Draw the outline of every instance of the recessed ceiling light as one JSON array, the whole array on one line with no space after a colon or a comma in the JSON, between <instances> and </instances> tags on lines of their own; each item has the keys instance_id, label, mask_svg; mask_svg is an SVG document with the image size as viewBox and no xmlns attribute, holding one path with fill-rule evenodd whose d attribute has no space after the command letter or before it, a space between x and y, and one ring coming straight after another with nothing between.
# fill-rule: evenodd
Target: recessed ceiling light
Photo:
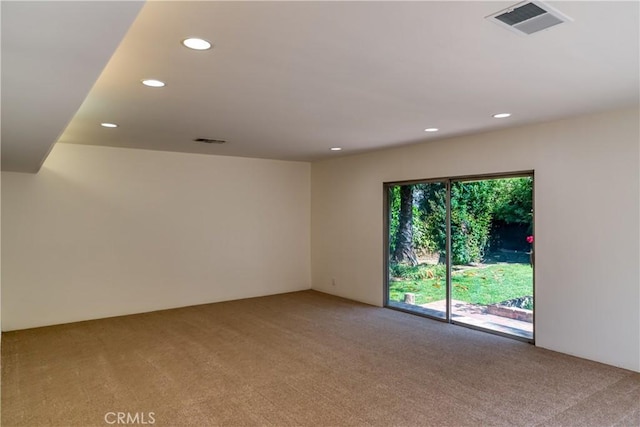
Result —
<instances>
[{"instance_id":1,"label":"recessed ceiling light","mask_svg":"<svg viewBox=\"0 0 640 427\"><path fill-rule=\"evenodd\" d=\"M511 114L509 113L498 113L493 115L494 118L506 118L511 116Z\"/></svg>"},{"instance_id":2,"label":"recessed ceiling light","mask_svg":"<svg viewBox=\"0 0 640 427\"><path fill-rule=\"evenodd\" d=\"M198 38L188 38L184 40L183 39L182 44L188 48L195 50L207 50L211 48L211 43L206 40Z\"/></svg>"},{"instance_id":3,"label":"recessed ceiling light","mask_svg":"<svg viewBox=\"0 0 640 427\"><path fill-rule=\"evenodd\" d=\"M102 128L103 127L110 128L114 128L118 127L118 125L114 123L110 123L104 122L106 123L101 123Z\"/></svg>"},{"instance_id":4,"label":"recessed ceiling light","mask_svg":"<svg viewBox=\"0 0 640 427\"><path fill-rule=\"evenodd\" d=\"M142 84L149 87L164 87L165 85L165 83L161 81L154 79L144 79L146 80L142 80Z\"/></svg>"},{"instance_id":5,"label":"recessed ceiling light","mask_svg":"<svg viewBox=\"0 0 640 427\"><path fill-rule=\"evenodd\" d=\"M343 149L340 147L333 147L329 149L332 151L340 151Z\"/></svg>"},{"instance_id":6,"label":"recessed ceiling light","mask_svg":"<svg viewBox=\"0 0 640 427\"><path fill-rule=\"evenodd\" d=\"M423 131L428 132L436 132L440 129L436 128L427 128Z\"/></svg>"}]
</instances>

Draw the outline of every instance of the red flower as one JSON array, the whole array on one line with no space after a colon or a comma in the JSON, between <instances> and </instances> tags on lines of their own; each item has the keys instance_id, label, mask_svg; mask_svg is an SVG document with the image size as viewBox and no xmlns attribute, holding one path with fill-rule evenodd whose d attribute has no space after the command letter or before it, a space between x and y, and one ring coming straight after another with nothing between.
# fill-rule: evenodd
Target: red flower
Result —
<instances>
[{"instance_id":1,"label":"red flower","mask_svg":"<svg viewBox=\"0 0 640 427\"><path fill-rule=\"evenodd\" d=\"M532 235L526 237L526 241L530 244L532 244L534 241L534 236Z\"/></svg>"}]
</instances>

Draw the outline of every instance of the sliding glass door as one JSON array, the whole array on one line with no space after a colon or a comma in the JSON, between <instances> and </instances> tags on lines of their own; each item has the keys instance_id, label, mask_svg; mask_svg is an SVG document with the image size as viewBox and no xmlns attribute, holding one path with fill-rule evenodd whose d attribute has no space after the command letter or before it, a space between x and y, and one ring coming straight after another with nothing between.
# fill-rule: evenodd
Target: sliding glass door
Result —
<instances>
[{"instance_id":1,"label":"sliding glass door","mask_svg":"<svg viewBox=\"0 0 640 427\"><path fill-rule=\"evenodd\" d=\"M409 183L392 183L385 186L387 205L387 277L385 289L386 306L466 326L533 341L534 288L533 283L533 174L520 174L507 176L470 178L455 178Z\"/></svg>"}]
</instances>

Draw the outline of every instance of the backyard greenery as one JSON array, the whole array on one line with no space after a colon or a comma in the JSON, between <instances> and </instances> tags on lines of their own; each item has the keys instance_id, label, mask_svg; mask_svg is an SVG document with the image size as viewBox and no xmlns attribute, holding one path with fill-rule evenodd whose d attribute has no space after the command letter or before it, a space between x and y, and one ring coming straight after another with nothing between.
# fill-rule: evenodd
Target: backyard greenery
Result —
<instances>
[{"instance_id":1,"label":"backyard greenery","mask_svg":"<svg viewBox=\"0 0 640 427\"><path fill-rule=\"evenodd\" d=\"M513 263L501 263L477 267L454 268L451 279L452 285L452 299L483 305L488 305L531 294L533 270L529 264ZM415 266L397 264L390 267L389 298L393 301L403 301L405 293L415 293L415 304L421 305L436 301L446 299L445 281L446 273L444 265L430 265L422 264Z\"/></svg>"},{"instance_id":2,"label":"backyard greenery","mask_svg":"<svg viewBox=\"0 0 640 427\"><path fill-rule=\"evenodd\" d=\"M517 299L520 307L533 309L532 295L533 291L533 269L528 255L533 243L532 177L527 176L450 182L450 261L452 265L451 282L451 299L479 305L489 305ZM414 294L406 300L418 306L447 299L447 289L445 264L447 240L447 181L389 186L389 300L404 302L406 294Z\"/></svg>"},{"instance_id":3,"label":"backyard greenery","mask_svg":"<svg viewBox=\"0 0 640 427\"><path fill-rule=\"evenodd\" d=\"M521 226L523 243L527 234L532 234L532 197L533 179L529 177L516 177L465 182L456 181L451 184L451 237L452 261L454 265L481 261L490 250L492 230L503 224ZM389 188L390 217L389 219L390 231L389 247L392 263L418 264L416 253L443 252L446 244L446 185L442 181L418 184L393 186Z\"/></svg>"}]
</instances>

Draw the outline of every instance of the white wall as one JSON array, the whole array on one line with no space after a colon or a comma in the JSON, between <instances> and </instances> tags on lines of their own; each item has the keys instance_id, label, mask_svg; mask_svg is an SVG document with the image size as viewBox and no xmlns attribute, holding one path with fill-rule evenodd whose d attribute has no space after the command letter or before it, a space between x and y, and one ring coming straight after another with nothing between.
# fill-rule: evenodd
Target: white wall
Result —
<instances>
[{"instance_id":1,"label":"white wall","mask_svg":"<svg viewBox=\"0 0 640 427\"><path fill-rule=\"evenodd\" d=\"M302 163L58 144L38 175L2 172L2 329L10 330L304 289L310 287L310 243L314 289L377 305L382 305L383 257L382 182L389 181L534 169L536 174L536 339L539 346L640 371L640 243L639 110L627 110L464 137L315 163L311 166L312 192L309 200L310 165Z\"/></svg>"},{"instance_id":2,"label":"white wall","mask_svg":"<svg viewBox=\"0 0 640 427\"><path fill-rule=\"evenodd\" d=\"M2 328L11 330L299 290L310 288L310 164L303 163L62 144L57 144L38 175L2 172Z\"/></svg>"},{"instance_id":3,"label":"white wall","mask_svg":"<svg viewBox=\"0 0 640 427\"><path fill-rule=\"evenodd\" d=\"M640 371L639 178L639 110L626 110L445 140L402 148L314 163L312 169L312 288L380 306L383 300L383 182L439 177L527 170L535 170L536 270L536 339L539 346L634 370Z\"/></svg>"}]
</instances>

